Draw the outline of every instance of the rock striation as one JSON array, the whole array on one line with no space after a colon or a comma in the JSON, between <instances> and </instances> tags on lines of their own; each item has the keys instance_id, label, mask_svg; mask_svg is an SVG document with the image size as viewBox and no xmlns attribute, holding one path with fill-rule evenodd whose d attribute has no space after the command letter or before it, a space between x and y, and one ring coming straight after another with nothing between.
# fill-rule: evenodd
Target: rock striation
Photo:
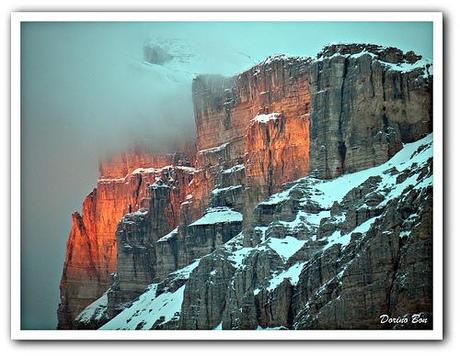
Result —
<instances>
[{"instance_id":1,"label":"rock striation","mask_svg":"<svg viewBox=\"0 0 460 356\"><path fill-rule=\"evenodd\" d=\"M120 219L127 213L149 208L151 201L149 194L150 186L162 178L164 173L163 169L150 167L155 163L159 167L185 162L187 158L177 154L171 155L162 154L158 155L137 150L139 151L120 154L100 163L100 176L94 189L84 200L81 214L75 211L72 215L72 223L66 250L63 272L60 285L61 301L58 310L58 328L63 329L74 328L73 321L80 311L103 294L112 283L111 274L116 271L117 257L117 248L115 236L115 232ZM171 213L163 220L165 225L172 230L177 224L178 218ZM170 199L169 206L180 203L176 200Z\"/></svg>"},{"instance_id":2,"label":"rock striation","mask_svg":"<svg viewBox=\"0 0 460 356\"><path fill-rule=\"evenodd\" d=\"M432 130L432 81L429 74L431 65L412 52L405 53L395 48L384 48L373 45L338 45L326 47L309 66L309 80L312 92L311 139L311 173L321 178L332 178L345 173L358 171L385 162L401 149L402 143L416 141Z\"/></svg>"},{"instance_id":3,"label":"rock striation","mask_svg":"<svg viewBox=\"0 0 460 356\"><path fill-rule=\"evenodd\" d=\"M74 214L61 288L60 327L118 329L366 329L392 327L378 322L379 314L397 315L419 313L431 321L431 225L432 188L431 183L432 80L430 63L414 53L367 44L326 46L315 58L273 56L236 76L199 75L192 84L196 129L196 154L193 161L176 154L148 157L141 153L120 155L101 165L101 177L93 197L85 200L82 216ZM94 220L101 204L96 196L102 181L115 187L118 180L129 198L111 200L115 214L110 222L111 235L104 239L91 230L105 225L108 219ZM110 258L98 249L87 247L104 245L103 241L111 241ZM101 261L113 261L101 278ZM413 327L430 328L430 322Z\"/></svg>"}]
</instances>

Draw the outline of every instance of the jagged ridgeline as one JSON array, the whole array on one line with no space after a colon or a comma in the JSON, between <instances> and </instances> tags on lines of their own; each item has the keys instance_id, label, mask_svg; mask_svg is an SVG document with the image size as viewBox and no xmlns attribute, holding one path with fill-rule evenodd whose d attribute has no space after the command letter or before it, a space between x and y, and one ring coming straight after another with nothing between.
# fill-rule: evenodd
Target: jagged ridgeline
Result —
<instances>
[{"instance_id":1,"label":"jagged ridgeline","mask_svg":"<svg viewBox=\"0 0 460 356\"><path fill-rule=\"evenodd\" d=\"M425 323L399 325L405 328L432 328L432 84L431 63L417 54L373 45L329 45L315 58L275 56L234 77L200 75L192 81L196 129L196 148L173 153L159 154L141 150L123 153L101 162L97 186L84 200L82 213L73 213L61 285L61 302L58 309L59 329L374 329L395 327L381 322L380 315L408 316L418 312Z\"/></svg>"}]
</instances>

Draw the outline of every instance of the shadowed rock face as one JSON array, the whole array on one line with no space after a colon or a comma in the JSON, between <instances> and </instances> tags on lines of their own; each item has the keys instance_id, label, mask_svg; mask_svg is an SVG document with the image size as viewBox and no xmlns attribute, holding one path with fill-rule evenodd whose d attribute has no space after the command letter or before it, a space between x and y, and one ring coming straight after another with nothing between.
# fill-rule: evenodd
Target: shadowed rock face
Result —
<instances>
[{"instance_id":1,"label":"shadowed rock face","mask_svg":"<svg viewBox=\"0 0 460 356\"><path fill-rule=\"evenodd\" d=\"M193 93L196 128L196 156L194 168L183 166L190 162L180 155L144 156L140 154L122 154L101 165L101 178L95 191L85 200L82 215L74 214L61 287L60 327L96 328L111 319L108 328L208 329L219 327L227 329L284 328L372 328L375 313L431 312L430 273L431 239L431 187L411 191L411 187L387 201L385 195L408 178L414 184L430 176L431 163L401 172L388 172L388 188L370 171L367 181L354 182L335 203L316 201L318 179L339 179L343 174L366 170L388 161L406 144L424 138L432 129L432 76L415 53L371 45L339 45L326 47L316 59L275 56L232 78L202 74L193 81ZM182 298L171 315L156 315L163 298ZM417 285L417 292L410 294L403 281ZM99 221L100 209L115 213ZM105 293L104 297L78 315L85 306ZM169 168L134 171L138 166ZM99 226L105 226L106 239L97 234ZM147 295L153 306L145 307ZM349 240L340 247L340 238Z\"/></svg>"},{"instance_id":2,"label":"shadowed rock face","mask_svg":"<svg viewBox=\"0 0 460 356\"><path fill-rule=\"evenodd\" d=\"M432 80L422 76L423 68L409 72L397 71L398 66L391 66L394 62L386 62L382 59L395 58L407 58L398 50L387 49L384 54L377 55L364 49L358 48L354 50L342 50L346 55L330 55L329 49L324 50L325 56L313 62L309 68L309 78L312 94L310 168L312 173L321 178L332 178L344 173L353 172L383 163L393 156L401 147L403 143L415 141L431 131L432 119Z\"/></svg>"}]
</instances>

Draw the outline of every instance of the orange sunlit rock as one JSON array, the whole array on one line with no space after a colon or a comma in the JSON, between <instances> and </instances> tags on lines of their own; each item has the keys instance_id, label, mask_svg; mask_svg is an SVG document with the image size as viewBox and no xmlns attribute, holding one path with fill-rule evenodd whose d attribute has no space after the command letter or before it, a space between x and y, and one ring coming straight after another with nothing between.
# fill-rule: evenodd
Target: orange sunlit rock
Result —
<instances>
[{"instance_id":1,"label":"orange sunlit rock","mask_svg":"<svg viewBox=\"0 0 460 356\"><path fill-rule=\"evenodd\" d=\"M100 176L95 189L84 199L81 215L75 211L72 216L72 224L67 245L63 273L60 286L61 292L61 304L58 312L59 316L59 328L71 328L71 322L83 308L102 295L111 283L111 275L116 269L117 250L115 232L120 219L127 213L136 211L141 208L148 208L151 201L148 187L161 177L163 172L162 167L177 163L177 155L149 155L144 152L136 154L129 152L125 154L118 154L106 161L100 161ZM190 171L182 170L183 179L178 179L177 195L171 196L169 207L162 217L167 229L173 229L178 223L180 203L185 199L186 192L190 178Z\"/></svg>"},{"instance_id":2,"label":"orange sunlit rock","mask_svg":"<svg viewBox=\"0 0 460 356\"><path fill-rule=\"evenodd\" d=\"M283 183L295 180L307 174L309 169L309 118L308 114L298 117L285 118L282 114L272 114L268 115L261 115L252 121L245 137L245 168L247 185L257 193L254 197L255 202L260 200L280 190Z\"/></svg>"},{"instance_id":3,"label":"orange sunlit rock","mask_svg":"<svg viewBox=\"0 0 460 356\"><path fill-rule=\"evenodd\" d=\"M262 63L235 77L201 76L194 80L193 87L197 136L195 169L193 174L185 172L174 176L177 191L161 198L161 220L154 223L158 227L151 235L169 232L177 225L186 226L200 217L209 204L211 190L223 182L222 171L237 166L245 168L227 176L228 184L246 186L245 194L237 205L244 208L245 215L262 198L279 190L282 184L308 174L309 165L309 128L310 94L306 72L302 61L280 57ZM59 310L59 328L71 328L73 320L83 308L102 295L111 284L110 274L116 270L117 251L115 233L120 219L128 212L148 207L155 197L148 194L148 188L161 174L160 170L138 169L171 166L178 168L195 157L195 144L186 143L183 148L188 155L167 154L153 155L141 149L132 150L115 155L100 163L100 178L95 189L84 201L81 215L74 214L68 243L61 287L61 304ZM253 120L258 114L280 113L276 119L265 122Z\"/></svg>"},{"instance_id":4,"label":"orange sunlit rock","mask_svg":"<svg viewBox=\"0 0 460 356\"><path fill-rule=\"evenodd\" d=\"M221 169L244 162L246 179L242 183L246 185L247 191L244 204L247 211L251 211L254 204L269 194L279 191L281 184L301 177L308 173L310 166L310 120L311 96L306 62L299 58L273 57L234 77L228 78L212 75L199 76L194 80L193 89L197 135L197 168L204 170L194 178L194 194L202 202L207 200ZM252 120L257 116L271 113L279 113L279 119L265 123ZM191 203L195 208L204 204L195 201Z\"/></svg>"}]
</instances>

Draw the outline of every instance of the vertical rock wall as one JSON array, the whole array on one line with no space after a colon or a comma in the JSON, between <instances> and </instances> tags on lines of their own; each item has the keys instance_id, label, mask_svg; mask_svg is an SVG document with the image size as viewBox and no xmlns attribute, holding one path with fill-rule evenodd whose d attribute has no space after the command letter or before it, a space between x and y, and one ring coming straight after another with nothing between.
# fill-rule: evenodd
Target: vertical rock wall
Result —
<instances>
[{"instance_id":1,"label":"vertical rock wall","mask_svg":"<svg viewBox=\"0 0 460 356\"><path fill-rule=\"evenodd\" d=\"M158 269L163 270L163 266L158 266L155 247L158 239L171 232L179 223L181 203L185 200L194 172L192 167L166 167L158 171L155 181L148 187L147 194L148 208L125 214L119 223L115 234L118 252L116 273L108 295L110 315L116 315L126 303L131 301L142 292L154 279L158 273ZM169 256L163 256L167 261Z\"/></svg>"},{"instance_id":2,"label":"vertical rock wall","mask_svg":"<svg viewBox=\"0 0 460 356\"><path fill-rule=\"evenodd\" d=\"M308 80L308 59L280 56L271 57L247 71L231 78L216 76L199 76L194 80L193 87L198 153L197 167L220 166L216 174L207 170L207 183L219 180L219 172L239 163L244 164L245 176L239 183L245 188L244 204L246 213L250 212L256 203L273 192L278 191L283 183L294 180L309 173L309 134L310 92ZM209 188L217 184L213 182L208 189L201 190L201 201L209 199ZM259 120L255 118L277 113L275 120ZM209 159L211 153L223 152L221 156Z\"/></svg>"},{"instance_id":3,"label":"vertical rock wall","mask_svg":"<svg viewBox=\"0 0 460 356\"><path fill-rule=\"evenodd\" d=\"M71 230L67 244L63 272L60 285L61 300L58 310L58 328L63 329L72 328L72 322L81 310L103 294L111 284L111 274L116 270L117 256L117 248L115 236L115 231L120 220L126 213L133 212L141 208L148 208L150 203L149 194L149 187L162 172L151 167L152 164L167 165L176 164L181 156L177 155L161 155L156 157L152 154L138 152L136 155L128 154L118 155L107 161L102 161L100 165L101 171L96 188L84 199L81 216L78 212L73 212ZM168 222L172 230L177 224L176 216L170 216ZM175 200L171 200L169 204L180 204Z\"/></svg>"},{"instance_id":4,"label":"vertical rock wall","mask_svg":"<svg viewBox=\"0 0 460 356\"><path fill-rule=\"evenodd\" d=\"M398 49L388 49L367 45L344 45L332 48L327 47L309 67L309 79L312 95L311 132L311 172L321 178L332 178L342 174L357 171L377 165L386 161L399 151L403 143L412 142L422 137L432 129L432 81L429 76L423 75L426 69L422 68L412 71L404 71L421 58L410 52L404 54Z\"/></svg>"}]
</instances>

